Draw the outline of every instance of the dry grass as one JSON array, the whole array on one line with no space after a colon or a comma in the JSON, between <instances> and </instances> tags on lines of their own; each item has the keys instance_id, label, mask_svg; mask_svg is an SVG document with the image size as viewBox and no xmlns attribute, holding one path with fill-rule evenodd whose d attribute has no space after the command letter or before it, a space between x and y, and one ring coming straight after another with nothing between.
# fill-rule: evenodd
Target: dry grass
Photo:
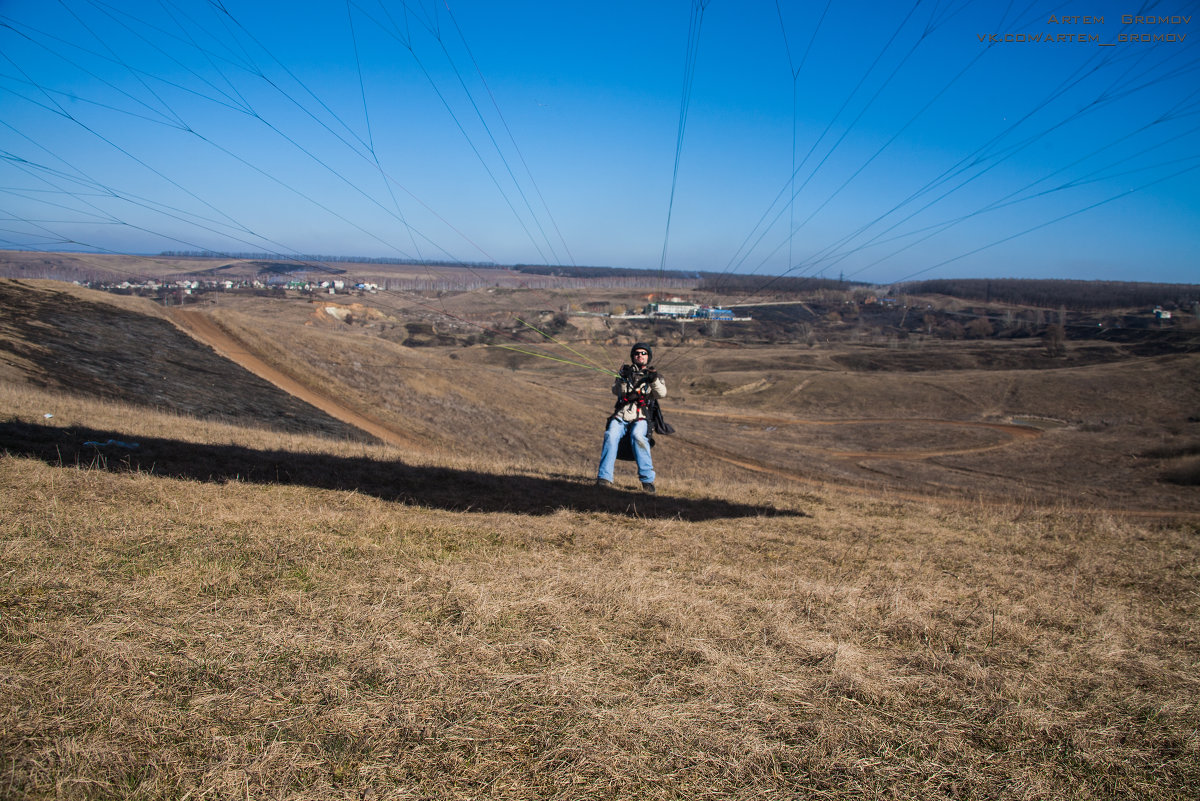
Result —
<instances>
[{"instance_id":1,"label":"dry grass","mask_svg":"<svg viewBox=\"0 0 1200 801\"><path fill-rule=\"evenodd\" d=\"M241 343L303 385L336 398L417 441L429 452L499 456L506 452L564 471L576 471L594 458L612 396L607 389L611 378L591 373L593 388L584 401L554 391L554 380L544 368L518 372L503 366L472 364L469 349L410 348L357 330L329 330L308 326L299 321L274 320L268 325L249 313L220 308L213 318ZM557 425L556 419L593 419L594 437L582 443L577 427Z\"/></svg>"},{"instance_id":2,"label":"dry grass","mask_svg":"<svg viewBox=\"0 0 1200 801\"><path fill-rule=\"evenodd\" d=\"M744 472L715 463L699 466L664 499L614 493L632 502L610 509L582 481L557 495L561 507L536 514L504 511L502 476L514 465L485 455L438 465L479 476L475 512L318 485L183 478L9 455L0 459L5 506L0 525L0 794L7 798L902 798L1190 798L1200 781L1198 533L1194 524L1143 524L1108 515L914 502L743 480ZM6 385L0 402L26 425L53 408L56 422L189 442L291 452L296 458L396 460L395 450L190 420ZM655 503L736 510L735 515L655 515ZM525 465L526 480L560 481Z\"/></svg>"},{"instance_id":3,"label":"dry grass","mask_svg":"<svg viewBox=\"0 0 1200 801\"><path fill-rule=\"evenodd\" d=\"M1200 406L1200 357L1193 355L1130 359L1059 369L936 369L937 364L979 358L979 343L940 343L923 349L924 372L854 372L837 366L851 351L864 350L885 361L889 351L877 348L807 348L763 346L734 350L688 345L661 348L657 358L672 388L664 407L681 434L655 454L670 479L703 480L703 463L725 456L762 476L772 475L856 485L880 491L949 495L1152 512L1200 514L1200 497L1185 489L1192 473L1157 453L1161 443L1200 443L1200 427L1189 419ZM327 330L304 325L308 304L274 306L270 316L249 301L215 310L211 314L243 344L309 386L327 391L424 444L429 453L484 454L574 476L592 471L604 417L611 401L606 376L493 347L403 348L366 325ZM604 366L621 363L622 345L572 341L577 353ZM1013 421L1035 421L1044 435L1032 441L985 427ZM999 343L996 351L1039 349L1037 343ZM549 354L580 361L580 356L543 343Z\"/></svg>"},{"instance_id":4,"label":"dry grass","mask_svg":"<svg viewBox=\"0 0 1200 801\"><path fill-rule=\"evenodd\" d=\"M211 393L232 383L213 358L173 348L162 362L181 398L211 411L206 417L169 413L111 391L106 402L51 381L48 366L71 367L71 336L59 336L52 359L23 335L47 324L1 313L0 429L0 797L16 799L821 798L1188 799L1200 784L1200 555L1194 490L1156 478L1194 463L1200 359L1181 357L1053 371L932 371L918 376L845 372L820 350L677 351L668 413L682 432L658 447L659 496L590 487L607 382L483 348L405 349L362 328L315 330L302 307L274 307L264 315L249 301L215 310L219 321L280 369L401 430L425 447L404 450L312 433L280 428L287 406L271 391ZM1022 414L1046 421L1042 435L1020 439L985 425ZM117 319L130 343L156 335L131 300ZM137 368L96 346L101 378ZM1105 510L1132 502L1170 516L1140 518ZM73 291L79 316L100 301L94 292ZM139 443L137 449L85 444L110 438Z\"/></svg>"}]
</instances>

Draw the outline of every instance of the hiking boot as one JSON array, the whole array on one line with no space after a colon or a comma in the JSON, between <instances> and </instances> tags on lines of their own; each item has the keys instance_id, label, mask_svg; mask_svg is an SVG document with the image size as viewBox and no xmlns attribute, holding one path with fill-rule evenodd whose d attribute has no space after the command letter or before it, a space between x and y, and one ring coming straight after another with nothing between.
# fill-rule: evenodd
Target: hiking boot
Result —
<instances>
[{"instance_id":1,"label":"hiking boot","mask_svg":"<svg viewBox=\"0 0 1200 801\"><path fill-rule=\"evenodd\" d=\"M601 478L596 479L596 487L606 487L610 488L613 486L613 482L609 480Z\"/></svg>"},{"instance_id":2,"label":"hiking boot","mask_svg":"<svg viewBox=\"0 0 1200 801\"><path fill-rule=\"evenodd\" d=\"M641 486L646 493L653 494L656 492L655 485L651 482L643 482Z\"/></svg>"}]
</instances>

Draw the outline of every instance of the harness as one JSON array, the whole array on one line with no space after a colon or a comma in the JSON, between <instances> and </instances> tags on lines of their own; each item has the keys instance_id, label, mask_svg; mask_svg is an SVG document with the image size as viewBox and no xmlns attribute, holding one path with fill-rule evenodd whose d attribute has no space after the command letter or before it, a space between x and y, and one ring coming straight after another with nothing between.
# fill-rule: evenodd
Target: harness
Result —
<instances>
[{"instance_id":1,"label":"harness","mask_svg":"<svg viewBox=\"0 0 1200 801\"><path fill-rule=\"evenodd\" d=\"M619 376L628 383L634 384L634 389L618 396L610 420L618 415L621 409L629 405L634 405L640 412L639 417L646 419L649 425L648 437L653 446L653 434L672 434L675 430L664 418L657 399L648 393L648 383L645 379L646 371L640 371L629 365L623 365Z\"/></svg>"},{"instance_id":2,"label":"harness","mask_svg":"<svg viewBox=\"0 0 1200 801\"><path fill-rule=\"evenodd\" d=\"M620 377L628 384L633 384L633 389L618 396L613 412L608 419L612 420L625 406L634 405L640 412L639 416L647 420L647 441L652 448L655 444L654 433L669 434L674 433L674 428L664 420L657 399L649 395L646 371L638 370L631 365L625 365L621 368ZM629 426L618 444L617 460L636 461L632 441L633 426Z\"/></svg>"},{"instance_id":3,"label":"harness","mask_svg":"<svg viewBox=\"0 0 1200 801\"><path fill-rule=\"evenodd\" d=\"M620 377L628 383L634 384L634 389L619 396L616 401L613 412L614 416L624 407L632 404L641 412L640 416L647 417L646 410L651 404L652 398L641 388L648 386L645 377L645 371L638 371L630 365L624 365L621 370Z\"/></svg>"}]
</instances>

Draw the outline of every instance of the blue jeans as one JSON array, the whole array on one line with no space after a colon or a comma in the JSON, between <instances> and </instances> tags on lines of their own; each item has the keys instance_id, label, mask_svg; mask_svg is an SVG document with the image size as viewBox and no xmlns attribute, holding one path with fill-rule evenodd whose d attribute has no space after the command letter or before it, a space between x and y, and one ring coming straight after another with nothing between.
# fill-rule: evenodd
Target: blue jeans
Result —
<instances>
[{"instance_id":1,"label":"blue jeans","mask_svg":"<svg viewBox=\"0 0 1200 801\"><path fill-rule=\"evenodd\" d=\"M619 442L625 434L628 427L632 426L632 443L640 480L644 483L654 483L655 474L652 462L650 443L647 438L648 424L644 419L628 422L614 418L609 421L605 433L597 479L612 481Z\"/></svg>"}]
</instances>

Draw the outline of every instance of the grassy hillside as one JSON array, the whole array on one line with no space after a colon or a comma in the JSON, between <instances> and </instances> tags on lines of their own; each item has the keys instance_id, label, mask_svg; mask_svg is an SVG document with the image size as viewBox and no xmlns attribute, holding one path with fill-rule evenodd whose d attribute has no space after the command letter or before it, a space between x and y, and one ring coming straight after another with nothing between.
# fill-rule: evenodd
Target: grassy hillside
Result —
<instances>
[{"instance_id":1,"label":"grassy hillside","mask_svg":"<svg viewBox=\"0 0 1200 801\"><path fill-rule=\"evenodd\" d=\"M198 419L261 425L284 431L322 432L334 437L364 438L360 432L289 396L258 377L236 367L192 339L164 319L159 308L142 299L106 295L52 282L16 282L0 280L0 375L7 380L35 385L64 393L96 397L185 414Z\"/></svg>"},{"instance_id":2,"label":"grassy hillside","mask_svg":"<svg viewBox=\"0 0 1200 801\"><path fill-rule=\"evenodd\" d=\"M5 306L0 392L0 549L0 787L5 798L944 798L1191 798L1200 782L1200 542L1193 487L1161 481L1163 464L1191 459L1187 405L1196 399L1194 357L1137 360L1061 371L854 373L821 361L787 367L788 351L662 353L676 388L668 411L681 433L657 446L661 494L597 490L589 480L607 398L606 379L541 363L516 369L487 348L403 348L361 328L320 329L283 310L219 309L220 323L295 377L368 409L421 444L400 450L322 428L276 425L287 400L264 391L250 412L212 388L206 416L111 391L101 382L76 388L44 378L81 343L31 323L27 296ZM214 372L191 370L192 357L164 359L186 399L241 374L212 353ZM1110 464L1137 487L1068 486ZM560 429L543 435L499 429L550 416ZM1009 428L1015 414L1038 415L1040 429ZM1124 515L1140 490L1159 501ZM596 357L620 358L621 344L596 345ZM526 411L535 391L557 412ZM135 362L96 375L117 384Z\"/></svg>"}]
</instances>

